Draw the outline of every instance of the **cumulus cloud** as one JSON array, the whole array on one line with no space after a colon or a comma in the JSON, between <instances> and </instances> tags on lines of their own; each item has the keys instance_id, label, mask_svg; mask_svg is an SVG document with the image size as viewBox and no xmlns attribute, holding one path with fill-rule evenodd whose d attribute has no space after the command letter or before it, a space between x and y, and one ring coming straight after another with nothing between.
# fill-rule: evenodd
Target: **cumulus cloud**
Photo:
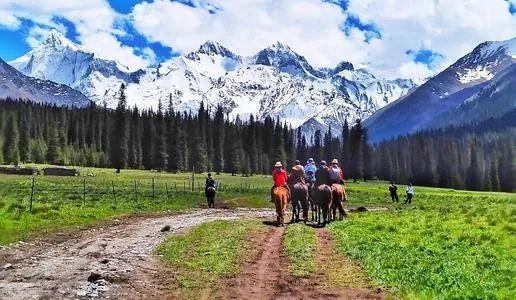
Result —
<instances>
[{"instance_id":1,"label":"cumulus cloud","mask_svg":"<svg viewBox=\"0 0 516 300\"><path fill-rule=\"evenodd\" d=\"M42 38L43 34L52 27L62 30L67 30L56 19L56 17L63 18L73 23L78 34L78 39L85 48L103 58L117 60L133 69L145 67L148 63L145 59L136 55L133 48L126 46L119 42L117 35L125 34L115 26L118 18L124 18L114 11L105 0L91 0L87 1L75 0L48 0L44 1L22 0L2 0L0 4L0 24L7 25L11 24L11 28L15 28L21 25L20 20L25 19L31 20L35 24L29 31L27 41L30 46L35 46Z\"/></svg>"},{"instance_id":2,"label":"cumulus cloud","mask_svg":"<svg viewBox=\"0 0 516 300\"><path fill-rule=\"evenodd\" d=\"M349 0L346 12L330 1L310 0L262 0L250 1L236 0L188 1L195 6L164 0L157 0L151 3L144 2L135 6L131 16L136 29L152 40L160 42L182 53L194 50L205 40L216 40L238 53L250 55L278 40L286 43L316 66L333 66L341 60L349 60L356 65L370 68L384 76L395 77L410 74L426 77L439 71L484 40L502 40L516 36L516 17L509 12L507 0L463 0L424 0L416 1L394 0ZM369 33L356 28L346 28L346 35L341 31L349 18L354 18L365 24L373 24L381 33L381 38L371 38ZM406 54L408 50L416 51L420 49L428 49L443 57L437 63L429 64L414 61L414 57Z\"/></svg>"},{"instance_id":3,"label":"cumulus cloud","mask_svg":"<svg viewBox=\"0 0 516 300\"><path fill-rule=\"evenodd\" d=\"M142 2L136 5L128 15L122 15L114 11L106 0L50 0L44 1L22 0L2 0L0 4L0 26L11 28L19 27L22 19L31 19L36 24L29 31L27 41L31 46L37 43L49 26L59 28L60 24L54 17L61 17L73 23L77 32L77 37L84 47L104 58L115 59L133 68L138 68L156 62L156 54L146 46L130 47L121 43L120 38L127 33L119 25L127 22L149 40L172 48L174 52L185 53L195 50L206 40L215 40L241 55L251 55L277 41L284 42L315 66L322 67L332 67L343 60L351 61L355 66L368 68L382 76L393 78L401 76L422 79L440 71L482 42L488 40L504 40L516 36L516 14L510 12L510 5L516 8L516 0L421 0L417 1L395 0L244 0L159 0ZM416 53L429 50L436 59L421 60Z\"/></svg>"},{"instance_id":4,"label":"cumulus cloud","mask_svg":"<svg viewBox=\"0 0 516 300\"><path fill-rule=\"evenodd\" d=\"M158 0L151 3L144 2L135 6L132 13L132 18L135 28L151 40L160 42L180 52L184 53L197 49L205 40L216 40L235 52L245 55L251 55L277 41L284 42L297 51L306 56L311 63L317 66L333 66L345 58L356 55L356 50L364 43L365 37L361 32L348 39L340 28L346 19L346 14L334 4L323 2L319 0L299 0L295 1L273 0L244 1L240 0L208 1L197 3L198 7L192 7L181 3L164 0Z\"/></svg>"},{"instance_id":5,"label":"cumulus cloud","mask_svg":"<svg viewBox=\"0 0 516 300\"><path fill-rule=\"evenodd\" d=\"M476 45L487 40L505 40L516 36L516 17L509 12L506 0L467 0L463 1L449 0L421 0L417 1L391 0L349 0L348 12L359 16L363 21L375 23L382 31L381 47L377 47L371 54L376 60L371 63L371 67L386 76L393 76L413 73L430 74L438 72L472 50ZM418 49L428 49L443 56L439 63L434 66L407 62L407 58L412 56L403 54L408 50Z\"/></svg>"}]
</instances>

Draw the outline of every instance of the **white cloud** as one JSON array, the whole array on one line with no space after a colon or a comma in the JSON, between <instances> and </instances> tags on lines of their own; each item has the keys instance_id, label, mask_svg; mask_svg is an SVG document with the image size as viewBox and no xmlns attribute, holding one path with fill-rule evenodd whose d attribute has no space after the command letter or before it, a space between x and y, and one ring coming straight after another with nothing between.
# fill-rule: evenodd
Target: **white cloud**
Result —
<instances>
[{"instance_id":1,"label":"white cloud","mask_svg":"<svg viewBox=\"0 0 516 300\"><path fill-rule=\"evenodd\" d=\"M384 76L395 77L410 74L426 77L451 63L480 43L486 40L502 40L516 36L516 17L510 14L506 0L439 0L408 1L404 0L350 0L347 13L341 10L335 5L317 0L258 0L254 1L232 0L197 1L197 8L165 0L157 0L151 3L144 2L135 6L132 15L134 26L151 40L158 41L183 53L194 50L205 40L216 40L240 54L250 55L278 40L286 43L316 66L333 66L341 60L349 60L359 66L367 66ZM376 24L382 35L382 39L373 39L366 44L364 32L353 28L347 37L340 29L349 14L359 17L362 22ZM412 57L405 53L408 49L416 50L428 48L441 54L445 57L437 67L432 69L425 65L412 62ZM220 9L212 15L203 7L208 3Z\"/></svg>"},{"instance_id":2,"label":"white cloud","mask_svg":"<svg viewBox=\"0 0 516 300\"><path fill-rule=\"evenodd\" d=\"M29 31L27 41L31 47L41 40L42 36L49 27L54 27L61 30L65 29L62 25L55 21L55 17L60 17L66 19L74 24L78 34L78 39L86 49L93 52L100 57L108 59L114 59L133 69L144 67L149 63L143 58L135 55L132 48L121 44L116 36L124 33L115 28L115 24L118 19L124 17L117 14L109 5L105 0L91 0L87 1L75 0L48 0L44 1L22 0L2 0L0 4L0 24L11 23L13 28L20 26L20 19L24 18L29 19L36 24ZM7 15L7 19L2 17Z\"/></svg>"},{"instance_id":3,"label":"white cloud","mask_svg":"<svg viewBox=\"0 0 516 300\"><path fill-rule=\"evenodd\" d=\"M417 1L393 0L350 0L348 9L350 13L356 14L365 22L373 22L381 28L382 32L381 46L370 53L376 59L370 64L373 69L386 76L394 76L413 73L430 74L435 73L446 67L471 50L480 43L489 40L505 40L516 36L516 17L510 14L508 10L508 3L504 0L465 0L461 1L453 0L421 0ZM405 51L409 49L416 49L426 48L445 56L437 68L424 70L425 65L408 63Z\"/></svg>"},{"instance_id":4,"label":"white cloud","mask_svg":"<svg viewBox=\"0 0 516 300\"><path fill-rule=\"evenodd\" d=\"M356 55L357 44L363 44L364 36L348 38L342 33L340 27L347 17L337 6L317 0L299 0L295 1L273 0L244 1L240 0L220 1L210 1L214 6L220 8L215 15L202 8L194 8L180 3L163 0L158 0L151 3L144 2L135 6L132 15L135 28L153 41L158 41L183 53L197 49L205 40L216 40L235 52L245 55L251 55L263 48L279 41L286 43L295 50L306 56L309 61L315 65L322 66L335 65L346 57Z\"/></svg>"},{"instance_id":5,"label":"white cloud","mask_svg":"<svg viewBox=\"0 0 516 300\"><path fill-rule=\"evenodd\" d=\"M141 67L156 61L156 55L150 48L136 49L120 44L119 37L125 33L114 25L121 22L128 21L151 41L157 41L182 53L196 50L205 40L216 40L235 52L244 55L251 55L277 41L286 43L316 66L334 66L342 60L347 60L360 67L367 67L382 76L390 77L407 76L426 77L441 70L485 40L504 40L516 36L516 16L508 13L509 2L505 0L421 0L417 1L395 0L349 0L348 10L344 11L334 4L317 0L193 0L197 7L191 7L171 0L158 0L137 4L130 15L120 15L111 8L106 0L49 0L45 1L23 0L0 0L0 27L15 28L19 26L21 18L28 18L37 24L29 32L27 41L31 46L38 42L48 26L59 26L52 17L59 16L71 21L76 27L83 46L101 57L117 60L133 68ZM382 34L382 39L372 39L367 43L365 33L356 28L351 28L346 36L341 29L349 15L358 16L362 22L375 24ZM430 68L426 65L412 61L413 56L407 55L406 50L430 49L445 56L440 63ZM217 12L210 14L209 9Z\"/></svg>"}]
</instances>

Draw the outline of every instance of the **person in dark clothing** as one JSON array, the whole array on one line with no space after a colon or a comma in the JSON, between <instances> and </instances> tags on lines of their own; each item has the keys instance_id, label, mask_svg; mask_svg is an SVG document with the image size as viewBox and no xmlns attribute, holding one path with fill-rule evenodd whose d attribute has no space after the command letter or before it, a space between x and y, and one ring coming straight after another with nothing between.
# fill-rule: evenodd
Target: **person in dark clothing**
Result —
<instances>
[{"instance_id":1,"label":"person in dark clothing","mask_svg":"<svg viewBox=\"0 0 516 300\"><path fill-rule=\"evenodd\" d=\"M399 202L399 198L397 192L398 187L396 186L394 182L391 182L390 187L389 185L389 190L392 201L397 203Z\"/></svg>"},{"instance_id":2,"label":"person in dark clothing","mask_svg":"<svg viewBox=\"0 0 516 300\"><path fill-rule=\"evenodd\" d=\"M214 207L214 200L216 192L216 188L217 186L216 182L211 175L211 173L208 173L205 184L205 194L207 199L208 205L209 209L210 208Z\"/></svg>"},{"instance_id":3,"label":"person in dark clothing","mask_svg":"<svg viewBox=\"0 0 516 300\"><path fill-rule=\"evenodd\" d=\"M315 184L316 187L323 184L328 185L330 185L331 180L330 179L329 171L327 166L326 161L322 160L315 174L316 179Z\"/></svg>"}]
</instances>

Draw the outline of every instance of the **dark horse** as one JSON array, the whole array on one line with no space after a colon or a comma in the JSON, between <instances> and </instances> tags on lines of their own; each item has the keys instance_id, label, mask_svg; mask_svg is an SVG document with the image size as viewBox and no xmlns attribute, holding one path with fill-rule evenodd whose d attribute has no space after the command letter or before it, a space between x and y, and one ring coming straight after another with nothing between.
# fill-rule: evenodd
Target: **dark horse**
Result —
<instances>
[{"instance_id":1,"label":"dark horse","mask_svg":"<svg viewBox=\"0 0 516 300\"><path fill-rule=\"evenodd\" d=\"M316 219L319 224L325 225L330 219L330 208L332 201L332 188L325 184L314 187L313 196L313 200L315 204L317 212L316 213Z\"/></svg>"},{"instance_id":2,"label":"dark horse","mask_svg":"<svg viewBox=\"0 0 516 300\"><path fill-rule=\"evenodd\" d=\"M304 222L308 222L308 187L304 184L302 182L298 182L290 187L291 192L292 210L293 213L291 222L299 222L300 218L299 216L302 208L302 214Z\"/></svg>"},{"instance_id":3,"label":"dark horse","mask_svg":"<svg viewBox=\"0 0 516 300\"><path fill-rule=\"evenodd\" d=\"M208 207L210 208L214 208L214 202L216 193L216 189L217 188L209 186L211 187L207 187L205 193L207 199Z\"/></svg>"}]
</instances>

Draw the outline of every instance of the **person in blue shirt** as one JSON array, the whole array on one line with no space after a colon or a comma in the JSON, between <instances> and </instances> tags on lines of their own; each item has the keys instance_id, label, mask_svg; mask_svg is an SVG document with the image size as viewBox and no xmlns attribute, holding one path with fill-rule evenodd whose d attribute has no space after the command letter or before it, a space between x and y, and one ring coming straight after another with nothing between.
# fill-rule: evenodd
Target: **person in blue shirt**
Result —
<instances>
[{"instance_id":1,"label":"person in blue shirt","mask_svg":"<svg viewBox=\"0 0 516 300\"><path fill-rule=\"evenodd\" d=\"M308 185L310 189L314 184L316 180L315 174L317 169L313 158L309 158L305 167L304 166L305 176L305 181Z\"/></svg>"}]
</instances>

